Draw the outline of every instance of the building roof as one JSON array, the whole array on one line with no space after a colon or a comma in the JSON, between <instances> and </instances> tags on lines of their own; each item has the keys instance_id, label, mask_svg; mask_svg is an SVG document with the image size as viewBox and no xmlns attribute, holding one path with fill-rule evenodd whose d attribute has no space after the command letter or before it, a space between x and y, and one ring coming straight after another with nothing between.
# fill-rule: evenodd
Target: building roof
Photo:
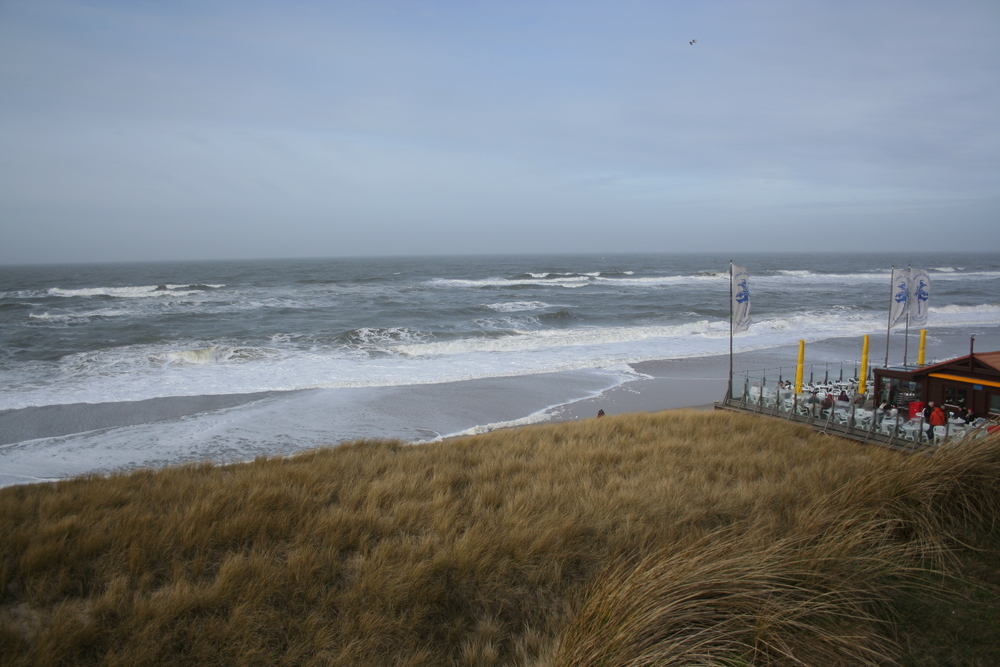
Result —
<instances>
[{"instance_id":1,"label":"building roof","mask_svg":"<svg viewBox=\"0 0 1000 667\"><path fill-rule=\"evenodd\" d=\"M933 364L913 371L914 375L922 375L947 369L959 370L973 373L977 370L987 370L1000 373L1000 351L975 353ZM973 368L969 369L971 355L973 359Z\"/></svg>"},{"instance_id":2,"label":"building roof","mask_svg":"<svg viewBox=\"0 0 1000 667\"><path fill-rule=\"evenodd\" d=\"M974 355L976 360L977 361L989 366L998 371L1000 371L1000 351L995 351Z\"/></svg>"}]
</instances>

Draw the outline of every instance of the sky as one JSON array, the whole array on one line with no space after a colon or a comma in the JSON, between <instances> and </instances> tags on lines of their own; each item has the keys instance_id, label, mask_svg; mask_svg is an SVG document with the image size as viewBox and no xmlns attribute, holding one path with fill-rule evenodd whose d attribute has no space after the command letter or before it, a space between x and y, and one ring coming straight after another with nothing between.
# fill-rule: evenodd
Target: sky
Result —
<instances>
[{"instance_id":1,"label":"sky","mask_svg":"<svg viewBox=\"0 0 1000 667\"><path fill-rule=\"evenodd\" d=\"M1000 4L996 0L572 1L185 2L0 0L0 264L342 256L608 252L1000 250Z\"/></svg>"}]
</instances>

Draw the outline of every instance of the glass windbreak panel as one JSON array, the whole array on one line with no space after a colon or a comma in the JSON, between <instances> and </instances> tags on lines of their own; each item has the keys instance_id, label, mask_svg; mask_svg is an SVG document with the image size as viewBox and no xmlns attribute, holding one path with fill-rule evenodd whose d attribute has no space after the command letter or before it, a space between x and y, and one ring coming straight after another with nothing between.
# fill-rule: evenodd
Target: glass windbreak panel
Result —
<instances>
[{"instance_id":1,"label":"glass windbreak panel","mask_svg":"<svg viewBox=\"0 0 1000 667\"><path fill-rule=\"evenodd\" d=\"M950 386L944 386L944 404L954 406L965 407L967 400L967 390L961 388Z\"/></svg>"},{"instance_id":2,"label":"glass windbreak panel","mask_svg":"<svg viewBox=\"0 0 1000 667\"><path fill-rule=\"evenodd\" d=\"M989 412L992 414L1000 414L1000 394L989 394Z\"/></svg>"}]
</instances>

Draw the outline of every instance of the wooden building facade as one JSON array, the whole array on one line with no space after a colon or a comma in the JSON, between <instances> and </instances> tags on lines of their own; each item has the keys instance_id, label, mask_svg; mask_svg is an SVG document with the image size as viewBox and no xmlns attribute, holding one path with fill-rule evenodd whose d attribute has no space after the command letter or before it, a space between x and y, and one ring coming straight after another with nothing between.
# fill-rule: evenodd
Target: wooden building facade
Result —
<instances>
[{"instance_id":1,"label":"wooden building facade","mask_svg":"<svg viewBox=\"0 0 1000 667\"><path fill-rule=\"evenodd\" d=\"M921 407L929 401L953 410L967 406L978 416L1000 418L1000 351L982 353L976 353L931 365L918 368L874 368L874 384L876 404L886 402L896 405L901 411L909 409L910 402L915 404L914 408Z\"/></svg>"}]
</instances>

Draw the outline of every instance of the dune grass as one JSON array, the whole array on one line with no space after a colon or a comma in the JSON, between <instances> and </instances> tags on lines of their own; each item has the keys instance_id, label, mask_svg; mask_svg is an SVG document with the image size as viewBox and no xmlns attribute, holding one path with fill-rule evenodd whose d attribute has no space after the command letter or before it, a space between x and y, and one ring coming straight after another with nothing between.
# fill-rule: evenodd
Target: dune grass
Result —
<instances>
[{"instance_id":1,"label":"dune grass","mask_svg":"<svg viewBox=\"0 0 1000 667\"><path fill-rule=\"evenodd\" d=\"M929 615L923 607L957 592L963 545L989 534L1000 512L1000 445L995 438L925 456L905 455L817 434L803 427L739 414L672 411L537 426L418 446L369 441L237 465L184 467L0 489L0 661L13 665L307 664L314 665L718 665L885 664L893 659L916 665L935 651L906 633L910 624Z\"/></svg>"}]
</instances>

